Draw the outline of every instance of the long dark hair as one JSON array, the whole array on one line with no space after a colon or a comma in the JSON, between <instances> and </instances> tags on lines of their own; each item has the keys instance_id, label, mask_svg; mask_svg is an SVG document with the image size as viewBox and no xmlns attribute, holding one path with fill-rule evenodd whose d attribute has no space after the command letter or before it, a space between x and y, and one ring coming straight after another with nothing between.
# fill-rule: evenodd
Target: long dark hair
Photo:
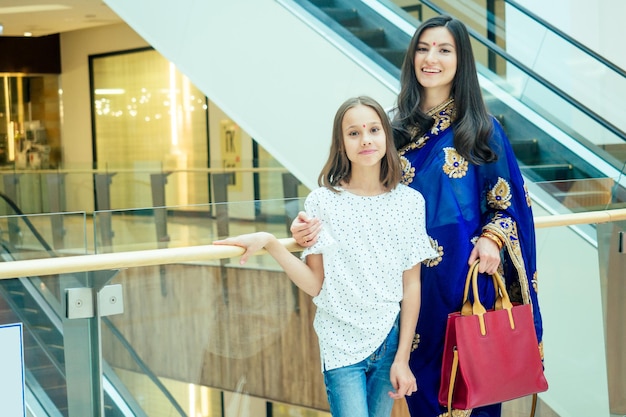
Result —
<instances>
[{"instance_id":1,"label":"long dark hair","mask_svg":"<svg viewBox=\"0 0 626 417\"><path fill-rule=\"evenodd\" d=\"M372 108L380 118L382 128L386 136L386 152L381 161L380 182L387 191L393 189L400 182L402 175L400 160L394 146L393 133L390 122L386 113L380 104L372 98L365 96L349 98L340 106L336 113L333 125L331 146L329 156L318 178L318 185L324 186L336 192L334 186L339 185L341 181L349 182L351 177L351 163L347 156L344 143L342 124L346 112L357 105L363 105Z\"/></svg>"},{"instance_id":2,"label":"long dark hair","mask_svg":"<svg viewBox=\"0 0 626 417\"><path fill-rule=\"evenodd\" d=\"M480 88L471 44L466 26L460 21L449 16L441 15L427 20L418 27L409 45L401 70L401 89L398 96L397 109L393 123L396 145L398 149L404 146L412 139L407 130L410 126L418 126L422 134L432 126L434 119L419 108L423 94L423 87L417 82L414 60L419 39L425 30L437 27L446 27L453 37L456 45L457 67L450 94L455 100L457 118L454 127L454 147L463 157L474 164L493 162L497 159L497 154L490 148L488 143L492 128L492 122L484 104Z\"/></svg>"}]
</instances>

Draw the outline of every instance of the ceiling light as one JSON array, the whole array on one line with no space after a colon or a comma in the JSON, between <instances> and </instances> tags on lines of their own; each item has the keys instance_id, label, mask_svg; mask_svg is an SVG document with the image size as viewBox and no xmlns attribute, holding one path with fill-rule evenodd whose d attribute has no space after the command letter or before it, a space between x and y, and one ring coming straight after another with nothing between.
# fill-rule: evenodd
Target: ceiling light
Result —
<instances>
[{"instance_id":1,"label":"ceiling light","mask_svg":"<svg viewBox=\"0 0 626 417\"><path fill-rule=\"evenodd\" d=\"M0 7L0 14L5 14L28 13L40 12L49 11L62 10L71 9L71 7L63 5L55 4L51 4L47 5L34 5L20 6Z\"/></svg>"}]
</instances>

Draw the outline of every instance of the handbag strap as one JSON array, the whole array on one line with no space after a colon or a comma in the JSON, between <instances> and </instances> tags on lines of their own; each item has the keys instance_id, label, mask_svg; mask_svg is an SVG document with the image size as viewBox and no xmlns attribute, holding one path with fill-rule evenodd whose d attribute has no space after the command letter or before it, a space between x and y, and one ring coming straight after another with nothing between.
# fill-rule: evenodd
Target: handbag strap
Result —
<instances>
[{"instance_id":1,"label":"handbag strap","mask_svg":"<svg viewBox=\"0 0 626 417\"><path fill-rule=\"evenodd\" d=\"M455 346L453 353L453 360L451 369L451 373L448 391L447 405L448 409L448 416L451 417L453 393L458 366L458 352Z\"/></svg>"}]
</instances>

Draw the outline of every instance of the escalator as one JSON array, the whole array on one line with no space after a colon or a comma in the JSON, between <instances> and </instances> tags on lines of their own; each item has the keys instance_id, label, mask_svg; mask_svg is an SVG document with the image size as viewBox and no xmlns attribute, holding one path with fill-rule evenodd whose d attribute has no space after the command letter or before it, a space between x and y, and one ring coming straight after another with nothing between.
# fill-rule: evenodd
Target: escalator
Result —
<instances>
[{"instance_id":1,"label":"escalator","mask_svg":"<svg viewBox=\"0 0 626 417\"><path fill-rule=\"evenodd\" d=\"M525 177L538 186L531 189L547 194L558 212L599 210L626 206L626 193L621 175L626 164L626 135L615 120L608 120L609 113L596 110L574 98L576 91L568 91L524 64L521 58L508 53L501 45L506 42L496 36L494 26L503 32L505 23L484 10L478 14L487 16L484 28L485 36L468 24L476 55L484 58L485 64L477 63L484 98L490 112L500 120L511 142ZM404 0L402 8L393 3L347 0L295 0L298 4L316 19L329 27L395 77L399 79L399 69L412 34L420 20L439 14L467 16L470 12L458 9L466 2L422 1L408 5ZM626 87L626 73L567 37L566 42L580 54L596 59L596 63L612 73ZM513 2L507 2L515 6L515 11L543 26L548 25ZM554 36L566 37L549 26Z\"/></svg>"},{"instance_id":2,"label":"escalator","mask_svg":"<svg viewBox=\"0 0 626 417\"><path fill-rule=\"evenodd\" d=\"M0 324L23 323L23 337L25 388L30 394L27 398L34 398L37 403L37 409L44 410L46 416L68 417L69 413L66 367L65 341L63 330L63 310L58 277L23 277L11 279L0 280ZM57 256L32 223L9 198L0 193L0 202L3 206L4 212L10 212L16 215L3 217L3 221L0 225L0 258L2 262L10 262L19 259L36 259ZM106 417L141 416L146 415L133 397L129 388L124 386L115 373L103 360L103 392L104 412ZM123 336L106 317L101 317L103 330L117 339L117 343L135 362L136 366L156 387L169 401L173 415L186 416L184 412L174 399L136 354ZM15 245L8 236L22 236L26 234L32 235L34 239L29 239L30 245ZM83 286L79 277L66 276L65 280L75 280L77 288ZM34 404L27 404L27 408L31 408Z\"/></svg>"}]
</instances>

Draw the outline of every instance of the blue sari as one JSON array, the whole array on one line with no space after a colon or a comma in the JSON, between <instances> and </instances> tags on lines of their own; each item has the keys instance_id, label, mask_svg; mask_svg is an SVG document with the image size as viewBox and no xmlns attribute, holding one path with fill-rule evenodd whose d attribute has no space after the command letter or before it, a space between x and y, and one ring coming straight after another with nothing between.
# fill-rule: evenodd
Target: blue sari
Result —
<instances>
[{"instance_id":1,"label":"blue sari","mask_svg":"<svg viewBox=\"0 0 626 417\"><path fill-rule=\"evenodd\" d=\"M417 417L432 417L447 416L447 409L440 406L437 399L446 322L449 313L460 310L469 257L475 243L484 229L496 234L503 243L501 269L512 301L532 305L536 330L542 355L542 324L537 298L535 233L530 200L517 161L502 127L494 117L490 146L498 155L497 161L481 165L473 165L456 152L453 141L455 113L454 101L451 99L429 112L436 120L431 129L422 135L414 128L411 142L399 150L404 173L402 182L421 192L426 200L426 227L431 243L440 256L424 261L421 269L422 285L421 309L409 364L417 379L418 391L406 398L411 415ZM489 279L480 279L480 295L486 307L492 306L494 301L493 282ZM500 416L501 404L474 409L472 416ZM452 417L469 416L472 410L453 410Z\"/></svg>"}]
</instances>

